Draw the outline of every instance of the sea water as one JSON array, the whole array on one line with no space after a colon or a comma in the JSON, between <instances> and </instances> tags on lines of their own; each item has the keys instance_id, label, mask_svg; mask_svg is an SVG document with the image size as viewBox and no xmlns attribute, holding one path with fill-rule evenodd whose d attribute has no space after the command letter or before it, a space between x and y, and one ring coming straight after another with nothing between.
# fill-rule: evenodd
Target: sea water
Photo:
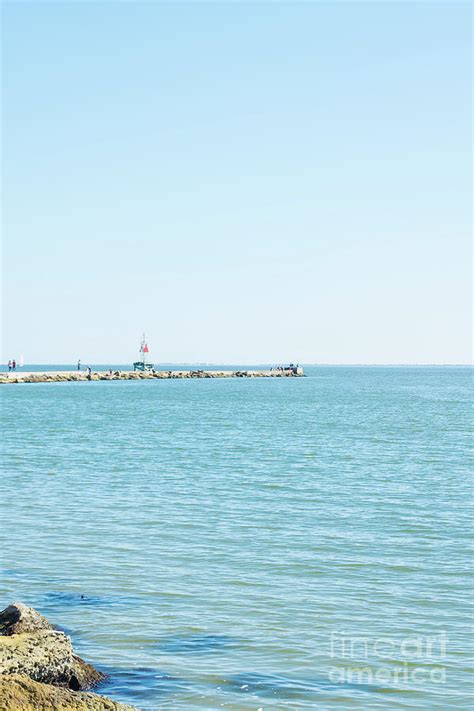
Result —
<instances>
[{"instance_id":1,"label":"sea water","mask_svg":"<svg viewBox=\"0 0 474 711\"><path fill-rule=\"evenodd\" d=\"M472 502L469 475L470 368L307 367L305 378L123 381L5 385L1 391L3 405L1 502L2 597L4 606L17 599L33 606L70 634L77 652L110 675L99 691L142 709L449 709L470 707L469 579Z\"/></svg>"}]
</instances>

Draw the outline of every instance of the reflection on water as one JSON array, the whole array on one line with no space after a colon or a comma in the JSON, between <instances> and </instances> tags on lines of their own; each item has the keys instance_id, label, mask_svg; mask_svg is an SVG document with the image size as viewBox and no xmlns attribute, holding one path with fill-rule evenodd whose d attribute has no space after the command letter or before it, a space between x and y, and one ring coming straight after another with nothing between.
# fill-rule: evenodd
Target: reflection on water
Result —
<instances>
[{"instance_id":1,"label":"reflection on water","mask_svg":"<svg viewBox=\"0 0 474 711\"><path fill-rule=\"evenodd\" d=\"M91 606L89 607L119 606L123 605L130 606L140 601L140 598L136 596L126 595L105 596L84 594L68 592L54 591L50 591L36 597L37 602L36 604L44 609L59 610L66 606Z\"/></svg>"},{"instance_id":2,"label":"reflection on water","mask_svg":"<svg viewBox=\"0 0 474 711\"><path fill-rule=\"evenodd\" d=\"M204 653L213 652L229 646L237 644L236 640L224 635L207 634L203 635L196 634L183 637L179 637L169 638L162 640L158 643L158 651L166 653Z\"/></svg>"},{"instance_id":3,"label":"reflection on water","mask_svg":"<svg viewBox=\"0 0 474 711\"><path fill-rule=\"evenodd\" d=\"M100 670L107 674L107 679L97 688L97 692L112 697L122 697L127 696L139 699L142 707L159 701L162 697L185 691L190 686L185 680L172 676L154 667L149 668L145 667L117 668L102 666Z\"/></svg>"}]
</instances>

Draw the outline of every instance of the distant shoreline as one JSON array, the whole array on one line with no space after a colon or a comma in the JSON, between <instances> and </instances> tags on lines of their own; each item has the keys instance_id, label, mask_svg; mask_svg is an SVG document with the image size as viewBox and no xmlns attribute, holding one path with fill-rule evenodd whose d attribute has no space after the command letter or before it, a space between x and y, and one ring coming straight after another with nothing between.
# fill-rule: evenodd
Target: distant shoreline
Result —
<instances>
[{"instance_id":1,"label":"distant shoreline","mask_svg":"<svg viewBox=\"0 0 474 711\"><path fill-rule=\"evenodd\" d=\"M208 372L236 370L259 372L263 370L270 370L276 364L262 363L245 364L237 363L204 363L200 362L192 363L188 362L180 363L163 362L155 364L155 368L161 371L173 370L180 371L189 371L202 369ZM300 367L321 368L474 368L474 363L302 363ZM16 374L23 373L58 372L76 372L76 365L68 363L31 363L12 371ZM106 363L91 363L91 368L97 372L108 371L109 369L127 372L134 370L131 364L123 364L117 363L110 365ZM4 363L0 368L0 376L9 372L7 367ZM82 367L83 372L87 367L87 360Z\"/></svg>"}]
</instances>

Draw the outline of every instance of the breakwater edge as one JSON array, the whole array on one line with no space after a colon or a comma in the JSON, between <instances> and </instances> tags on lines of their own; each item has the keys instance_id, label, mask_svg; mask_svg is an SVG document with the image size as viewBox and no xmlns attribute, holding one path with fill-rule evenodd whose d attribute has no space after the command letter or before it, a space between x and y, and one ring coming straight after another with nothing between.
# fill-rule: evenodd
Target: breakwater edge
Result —
<instances>
[{"instance_id":1,"label":"breakwater edge","mask_svg":"<svg viewBox=\"0 0 474 711\"><path fill-rule=\"evenodd\" d=\"M203 378L265 378L288 377L304 377L303 367L295 368L276 368L264 370L166 370L158 371L154 370L144 371L112 370L106 371L46 371L40 372L28 371L22 372L18 371L0 373L0 384L17 383L32 383L82 381L145 380L159 379L163 380L170 379Z\"/></svg>"}]
</instances>

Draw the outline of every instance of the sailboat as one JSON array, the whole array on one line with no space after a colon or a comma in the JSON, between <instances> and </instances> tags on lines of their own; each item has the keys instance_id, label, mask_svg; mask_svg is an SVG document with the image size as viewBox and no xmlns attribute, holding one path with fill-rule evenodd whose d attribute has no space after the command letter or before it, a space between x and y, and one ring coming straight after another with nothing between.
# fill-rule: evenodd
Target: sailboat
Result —
<instances>
[{"instance_id":1,"label":"sailboat","mask_svg":"<svg viewBox=\"0 0 474 711\"><path fill-rule=\"evenodd\" d=\"M19 360L18 365L19 367L23 367L24 365L24 358L23 354L21 354Z\"/></svg>"},{"instance_id":2,"label":"sailboat","mask_svg":"<svg viewBox=\"0 0 474 711\"><path fill-rule=\"evenodd\" d=\"M147 358L149 353L148 345L146 339L145 333L144 332L140 345L139 354L139 360L133 363L134 371L141 370L139 371L153 370L153 364L148 362Z\"/></svg>"}]
</instances>

